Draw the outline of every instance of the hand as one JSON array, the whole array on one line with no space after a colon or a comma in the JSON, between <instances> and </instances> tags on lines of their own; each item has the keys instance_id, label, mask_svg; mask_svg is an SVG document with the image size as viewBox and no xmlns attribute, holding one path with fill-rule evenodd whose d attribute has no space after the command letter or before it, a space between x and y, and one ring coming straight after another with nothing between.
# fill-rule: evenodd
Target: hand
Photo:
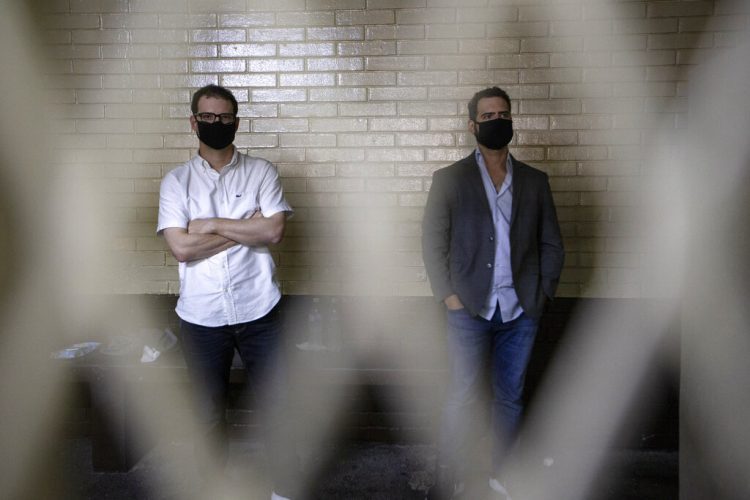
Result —
<instances>
[{"instance_id":1,"label":"hand","mask_svg":"<svg viewBox=\"0 0 750 500\"><path fill-rule=\"evenodd\" d=\"M214 229L213 219L194 219L189 222L188 227L188 234L211 234L215 233L215 227Z\"/></svg>"},{"instance_id":2,"label":"hand","mask_svg":"<svg viewBox=\"0 0 750 500\"><path fill-rule=\"evenodd\" d=\"M457 295L453 294L443 300L446 306L449 310L459 310L464 308L464 306Z\"/></svg>"}]
</instances>

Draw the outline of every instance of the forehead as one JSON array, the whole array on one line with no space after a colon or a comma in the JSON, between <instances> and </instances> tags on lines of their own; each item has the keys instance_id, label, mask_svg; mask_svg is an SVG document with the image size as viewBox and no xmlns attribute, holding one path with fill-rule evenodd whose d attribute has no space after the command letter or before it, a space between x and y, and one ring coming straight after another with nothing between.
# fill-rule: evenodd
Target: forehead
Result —
<instances>
[{"instance_id":1,"label":"forehead","mask_svg":"<svg viewBox=\"0 0 750 500\"><path fill-rule=\"evenodd\" d=\"M487 112L493 112L510 111L508 104L502 97L486 97L480 99L477 104L477 114L480 115Z\"/></svg>"},{"instance_id":2,"label":"forehead","mask_svg":"<svg viewBox=\"0 0 750 500\"><path fill-rule=\"evenodd\" d=\"M197 105L199 113L200 112L227 113L233 113L233 107L231 102L221 98L204 96L199 99Z\"/></svg>"}]
</instances>

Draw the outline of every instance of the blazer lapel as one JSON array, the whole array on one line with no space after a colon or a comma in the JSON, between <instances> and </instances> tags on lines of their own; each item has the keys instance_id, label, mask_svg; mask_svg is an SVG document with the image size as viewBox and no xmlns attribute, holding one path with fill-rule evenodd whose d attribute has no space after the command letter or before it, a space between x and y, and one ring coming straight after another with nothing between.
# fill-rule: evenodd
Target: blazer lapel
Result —
<instances>
[{"instance_id":1,"label":"blazer lapel","mask_svg":"<svg viewBox=\"0 0 750 500\"><path fill-rule=\"evenodd\" d=\"M474 151L467 159L468 160L465 164L466 171L466 177L468 180L468 186L470 191L470 195L476 199L481 200L480 202L485 211L486 217L487 215L492 222L492 214L482 178L479 170L479 166L476 160Z\"/></svg>"},{"instance_id":2,"label":"blazer lapel","mask_svg":"<svg viewBox=\"0 0 750 500\"><path fill-rule=\"evenodd\" d=\"M523 191L525 184L524 174L525 174L524 170L520 164L515 159L511 154L511 159L513 168L512 193L512 198L511 217L510 226L512 227L517 216L520 200L523 195Z\"/></svg>"}]
</instances>

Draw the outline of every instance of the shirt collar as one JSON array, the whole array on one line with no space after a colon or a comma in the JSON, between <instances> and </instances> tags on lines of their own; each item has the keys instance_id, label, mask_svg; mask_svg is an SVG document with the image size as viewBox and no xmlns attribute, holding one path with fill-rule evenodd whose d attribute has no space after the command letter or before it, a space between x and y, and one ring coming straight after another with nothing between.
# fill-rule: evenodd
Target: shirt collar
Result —
<instances>
[{"instance_id":1,"label":"shirt collar","mask_svg":"<svg viewBox=\"0 0 750 500\"><path fill-rule=\"evenodd\" d=\"M194 158L198 165L199 165L206 171L212 171L218 174L204 158L197 152ZM234 167L238 163L239 157L239 152L237 148L233 145L233 153L232 157L229 162L222 169L222 174L226 169Z\"/></svg>"},{"instance_id":2,"label":"shirt collar","mask_svg":"<svg viewBox=\"0 0 750 500\"><path fill-rule=\"evenodd\" d=\"M497 193L499 195L503 194L506 190L511 189L512 185L513 173L512 157L509 152L506 159L506 175L502 185ZM483 156L479 148L475 148L475 157L478 165L483 176L489 176Z\"/></svg>"}]
</instances>

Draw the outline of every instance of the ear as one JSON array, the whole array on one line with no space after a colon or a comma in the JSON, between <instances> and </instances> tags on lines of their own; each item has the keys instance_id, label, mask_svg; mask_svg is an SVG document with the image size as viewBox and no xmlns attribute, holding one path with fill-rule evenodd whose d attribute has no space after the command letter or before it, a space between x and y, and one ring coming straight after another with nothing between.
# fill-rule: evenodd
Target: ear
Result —
<instances>
[{"instance_id":1,"label":"ear","mask_svg":"<svg viewBox=\"0 0 750 500\"><path fill-rule=\"evenodd\" d=\"M189 120L190 120L191 128L194 132L197 132L197 121L194 115L190 115Z\"/></svg>"},{"instance_id":2,"label":"ear","mask_svg":"<svg viewBox=\"0 0 750 500\"><path fill-rule=\"evenodd\" d=\"M471 134L474 135L476 134L476 122L472 120L469 120L468 123L468 129Z\"/></svg>"},{"instance_id":3,"label":"ear","mask_svg":"<svg viewBox=\"0 0 750 500\"><path fill-rule=\"evenodd\" d=\"M236 117L235 122L235 133L238 130L240 122L240 118L238 117Z\"/></svg>"}]
</instances>

